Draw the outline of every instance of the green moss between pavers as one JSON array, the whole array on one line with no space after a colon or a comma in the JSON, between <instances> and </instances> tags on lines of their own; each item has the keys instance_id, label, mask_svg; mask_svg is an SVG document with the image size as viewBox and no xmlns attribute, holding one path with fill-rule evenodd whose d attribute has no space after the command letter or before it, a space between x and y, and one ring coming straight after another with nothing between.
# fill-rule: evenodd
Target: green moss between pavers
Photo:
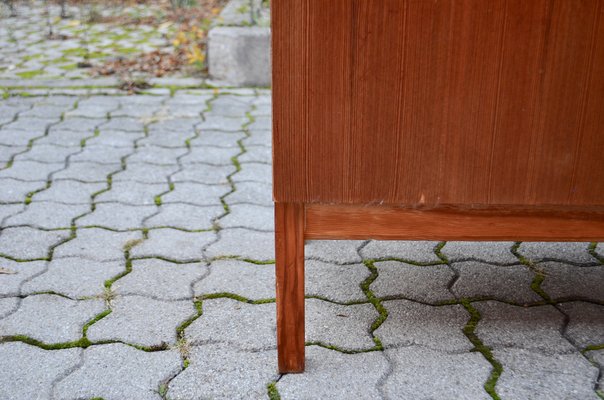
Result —
<instances>
[{"instance_id":1,"label":"green moss between pavers","mask_svg":"<svg viewBox=\"0 0 604 400\"><path fill-rule=\"evenodd\" d=\"M44 74L44 70L42 69L37 69L39 70L34 70L19 72L15 74L22 78L27 79L31 78Z\"/></svg>"},{"instance_id":2,"label":"green moss between pavers","mask_svg":"<svg viewBox=\"0 0 604 400\"><path fill-rule=\"evenodd\" d=\"M78 68L78 64L76 63L71 63L73 64L62 65L64 66L59 66L59 68L67 71L74 70L76 70Z\"/></svg>"},{"instance_id":3,"label":"green moss between pavers","mask_svg":"<svg viewBox=\"0 0 604 400\"><path fill-rule=\"evenodd\" d=\"M281 399L280 395L276 386L276 382L272 382L268 384L267 385L267 394L269 398L269 400L279 400Z\"/></svg>"}]
</instances>

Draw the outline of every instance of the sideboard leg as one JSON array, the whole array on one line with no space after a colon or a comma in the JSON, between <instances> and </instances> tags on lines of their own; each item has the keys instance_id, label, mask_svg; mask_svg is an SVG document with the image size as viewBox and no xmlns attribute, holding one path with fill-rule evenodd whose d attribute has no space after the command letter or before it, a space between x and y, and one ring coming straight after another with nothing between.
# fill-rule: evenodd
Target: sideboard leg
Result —
<instances>
[{"instance_id":1,"label":"sideboard leg","mask_svg":"<svg viewBox=\"0 0 604 400\"><path fill-rule=\"evenodd\" d=\"M305 348L304 305L304 205L300 203L275 203L275 233L276 281L277 332L278 364L280 373L288 373L303 372L304 368Z\"/></svg>"}]
</instances>

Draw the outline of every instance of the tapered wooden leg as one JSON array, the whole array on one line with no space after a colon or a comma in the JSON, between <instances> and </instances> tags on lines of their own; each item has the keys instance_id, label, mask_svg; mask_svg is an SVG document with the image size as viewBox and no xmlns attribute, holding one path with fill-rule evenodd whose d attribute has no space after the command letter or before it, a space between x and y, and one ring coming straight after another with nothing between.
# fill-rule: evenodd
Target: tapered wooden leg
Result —
<instances>
[{"instance_id":1,"label":"tapered wooden leg","mask_svg":"<svg viewBox=\"0 0 604 400\"><path fill-rule=\"evenodd\" d=\"M280 373L288 373L303 372L304 368L305 349L304 306L304 205L300 203L275 203L276 287L277 327L278 364Z\"/></svg>"}]
</instances>

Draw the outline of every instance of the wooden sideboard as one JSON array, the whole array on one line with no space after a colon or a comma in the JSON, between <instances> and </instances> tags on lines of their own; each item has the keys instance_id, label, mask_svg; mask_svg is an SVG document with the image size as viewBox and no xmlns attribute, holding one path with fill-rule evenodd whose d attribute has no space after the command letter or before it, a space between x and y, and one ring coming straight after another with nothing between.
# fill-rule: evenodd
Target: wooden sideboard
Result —
<instances>
[{"instance_id":1,"label":"wooden sideboard","mask_svg":"<svg viewBox=\"0 0 604 400\"><path fill-rule=\"evenodd\" d=\"M280 372L301 372L304 368L304 239L313 239L604 241L604 0L272 0L273 126L273 171L275 211L277 295L277 337Z\"/></svg>"}]
</instances>

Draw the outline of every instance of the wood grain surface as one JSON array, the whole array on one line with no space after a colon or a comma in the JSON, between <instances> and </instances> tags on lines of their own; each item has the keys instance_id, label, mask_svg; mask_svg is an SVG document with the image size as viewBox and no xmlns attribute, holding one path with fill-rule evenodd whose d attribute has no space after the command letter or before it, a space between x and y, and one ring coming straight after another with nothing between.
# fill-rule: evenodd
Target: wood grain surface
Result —
<instances>
[{"instance_id":1,"label":"wood grain surface","mask_svg":"<svg viewBox=\"0 0 604 400\"><path fill-rule=\"evenodd\" d=\"M272 2L274 199L281 202L425 205L604 205L604 0L329 0L293 0Z\"/></svg>"}]
</instances>

